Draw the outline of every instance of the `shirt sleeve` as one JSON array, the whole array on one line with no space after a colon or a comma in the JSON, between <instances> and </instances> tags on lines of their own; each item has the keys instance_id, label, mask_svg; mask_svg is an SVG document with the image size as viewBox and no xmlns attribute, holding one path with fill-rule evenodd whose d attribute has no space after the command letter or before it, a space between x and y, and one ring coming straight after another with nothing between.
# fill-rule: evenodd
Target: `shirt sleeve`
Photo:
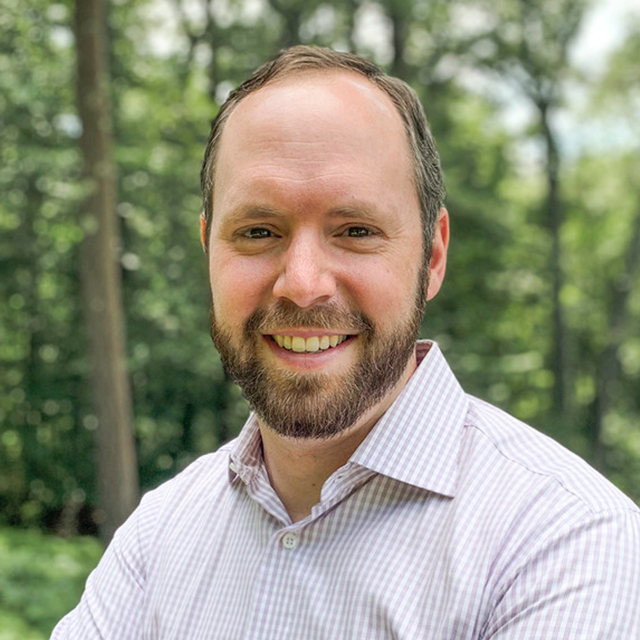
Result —
<instances>
[{"instance_id":1,"label":"shirt sleeve","mask_svg":"<svg viewBox=\"0 0 640 640\"><path fill-rule=\"evenodd\" d=\"M538 546L507 579L481 636L482 640L585 640L640 639L640 513L631 509L592 515Z\"/></svg>"},{"instance_id":2,"label":"shirt sleeve","mask_svg":"<svg viewBox=\"0 0 640 640\"><path fill-rule=\"evenodd\" d=\"M82 598L78 606L60 621L52 633L51 640L137 640L142 638L143 610L146 576L145 540L148 536L149 528L144 522L149 522L149 494L132 515L117 532L98 565L88 578Z\"/></svg>"}]
</instances>

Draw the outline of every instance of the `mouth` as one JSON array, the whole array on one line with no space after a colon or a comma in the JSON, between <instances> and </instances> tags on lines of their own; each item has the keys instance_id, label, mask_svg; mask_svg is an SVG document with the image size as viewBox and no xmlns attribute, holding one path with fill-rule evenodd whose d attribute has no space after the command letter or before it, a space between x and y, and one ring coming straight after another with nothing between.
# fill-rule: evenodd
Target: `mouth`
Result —
<instances>
[{"instance_id":1,"label":"mouth","mask_svg":"<svg viewBox=\"0 0 640 640\"><path fill-rule=\"evenodd\" d=\"M298 353L315 353L325 351L336 347L341 344L352 336L348 335L327 335L306 337L275 334L270 337L282 348Z\"/></svg>"}]
</instances>

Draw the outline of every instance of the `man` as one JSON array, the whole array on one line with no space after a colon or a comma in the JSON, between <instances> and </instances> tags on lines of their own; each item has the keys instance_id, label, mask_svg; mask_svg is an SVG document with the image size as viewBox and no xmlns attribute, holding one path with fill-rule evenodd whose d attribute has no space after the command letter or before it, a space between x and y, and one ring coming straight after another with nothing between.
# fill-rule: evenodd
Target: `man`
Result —
<instances>
[{"instance_id":1,"label":"man","mask_svg":"<svg viewBox=\"0 0 640 640\"><path fill-rule=\"evenodd\" d=\"M384 639L475 640L640 639L640 510L582 461L532 429L463 392L435 344L416 340L425 303L437 294L444 278L449 230L438 157L419 102L410 89L359 57L297 46L260 69L228 99L214 123L202 174L204 201L201 238L208 253L212 293L211 334L224 362L255 410L237 439L199 461L149 495L118 533L89 581L81 603L55 630L52 638L124 640L143 639Z\"/></svg>"}]
</instances>

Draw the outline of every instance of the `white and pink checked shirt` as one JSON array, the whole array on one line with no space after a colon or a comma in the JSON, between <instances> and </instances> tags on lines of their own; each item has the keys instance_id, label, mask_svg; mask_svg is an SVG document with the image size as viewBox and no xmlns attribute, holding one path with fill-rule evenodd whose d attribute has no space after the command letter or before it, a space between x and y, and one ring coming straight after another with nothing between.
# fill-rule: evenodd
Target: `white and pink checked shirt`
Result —
<instances>
[{"instance_id":1,"label":"white and pink checked shirt","mask_svg":"<svg viewBox=\"0 0 640 640\"><path fill-rule=\"evenodd\" d=\"M172 480L146 495L133 515L119 531L88 582L81 603L54 629L53 640L106 640L384 640L640 640L640 509L585 463L548 438L493 407L464 394L438 348L421 341L418 348L422 362L399 397L346 464L328 479L310 516L294 525L271 487L263 463L256 418L250 417L239 437L213 454L205 455Z\"/></svg>"}]
</instances>

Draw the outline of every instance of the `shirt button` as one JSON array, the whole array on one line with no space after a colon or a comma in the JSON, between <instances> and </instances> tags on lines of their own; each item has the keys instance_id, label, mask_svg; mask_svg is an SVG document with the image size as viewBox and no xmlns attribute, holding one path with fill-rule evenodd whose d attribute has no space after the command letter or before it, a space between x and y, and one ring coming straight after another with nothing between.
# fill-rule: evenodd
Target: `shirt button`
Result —
<instances>
[{"instance_id":1,"label":"shirt button","mask_svg":"<svg viewBox=\"0 0 640 640\"><path fill-rule=\"evenodd\" d=\"M229 464L229 468L232 472L237 474L237 468L234 462L230 462Z\"/></svg>"},{"instance_id":2,"label":"shirt button","mask_svg":"<svg viewBox=\"0 0 640 640\"><path fill-rule=\"evenodd\" d=\"M299 537L296 533L292 532L288 532L282 537L281 541L282 547L288 550L293 550L298 546L299 542Z\"/></svg>"}]
</instances>

